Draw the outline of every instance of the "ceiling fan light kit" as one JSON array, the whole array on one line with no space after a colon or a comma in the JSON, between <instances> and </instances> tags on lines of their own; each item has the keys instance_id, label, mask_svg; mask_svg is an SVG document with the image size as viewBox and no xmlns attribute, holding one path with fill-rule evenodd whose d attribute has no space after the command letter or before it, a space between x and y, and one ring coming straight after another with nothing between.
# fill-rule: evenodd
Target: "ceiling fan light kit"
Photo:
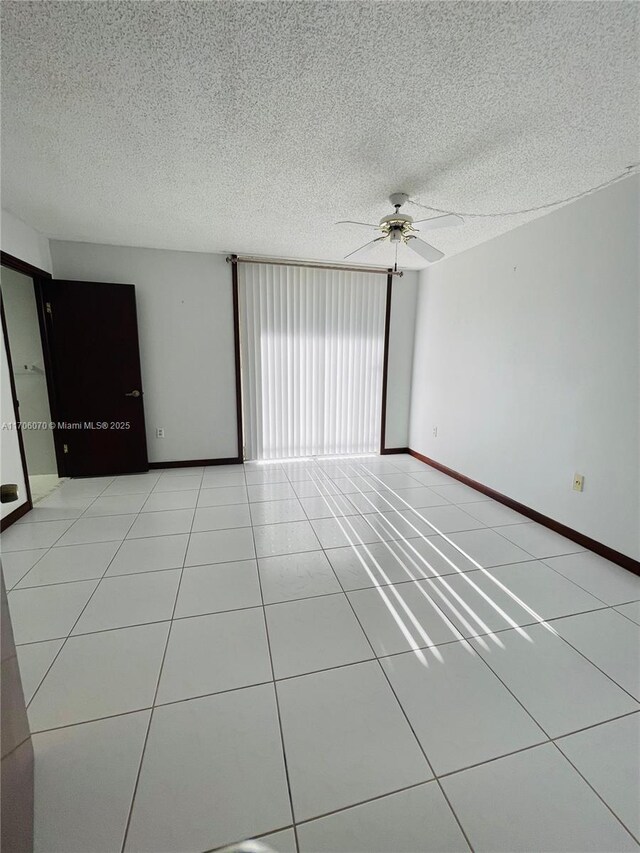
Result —
<instances>
[{"instance_id":1,"label":"ceiling fan light kit","mask_svg":"<svg viewBox=\"0 0 640 853\"><path fill-rule=\"evenodd\" d=\"M408 194L399 192L392 194L389 198L391 205L395 208L395 212L382 217L377 225L352 221L341 221L335 224L353 224L371 228L383 232L377 237L345 256L347 258L378 242L387 240L396 247L396 270L397 268L397 247L403 243L427 261L434 262L444 257L443 253L416 235L422 231L462 224L463 220L460 216L453 214L439 216L429 219L414 221L410 215L400 213L400 209L409 199ZM420 229L415 228L415 224L422 224Z\"/></svg>"}]
</instances>

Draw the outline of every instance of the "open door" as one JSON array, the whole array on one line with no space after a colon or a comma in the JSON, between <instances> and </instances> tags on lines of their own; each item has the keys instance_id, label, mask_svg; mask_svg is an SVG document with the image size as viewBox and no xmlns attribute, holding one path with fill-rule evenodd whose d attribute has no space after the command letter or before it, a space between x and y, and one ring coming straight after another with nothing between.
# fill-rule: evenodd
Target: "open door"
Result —
<instances>
[{"instance_id":1,"label":"open door","mask_svg":"<svg viewBox=\"0 0 640 853\"><path fill-rule=\"evenodd\" d=\"M135 290L134 285L40 279L39 283L44 341L52 380L52 414L57 426L54 433L60 473L64 476L95 476L148 471L148 465L136 311Z\"/></svg>"}]
</instances>

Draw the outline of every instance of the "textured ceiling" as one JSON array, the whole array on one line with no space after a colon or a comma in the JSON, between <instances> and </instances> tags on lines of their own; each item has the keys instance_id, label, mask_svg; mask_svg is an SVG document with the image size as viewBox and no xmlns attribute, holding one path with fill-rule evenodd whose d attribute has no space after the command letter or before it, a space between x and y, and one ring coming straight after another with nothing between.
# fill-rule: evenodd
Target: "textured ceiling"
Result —
<instances>
[{"instance_id":1,"label":"textured ceiling","mask_svg":"<svg viewBox=\"0 0 640 853\"><path fill-rule=\"evenodd\" d=\"M332 224L342 218L376 222L391 209L385 200L391 191L404 191L427 204L456 211L501 211L533 206L570 195L611 178L639 159L639 9L636 2L223 2L4 2L2 6L2 205L45 234L60 239L202 251L224 251L316 259L338 259L368 239L366 229ZM531 216L468 220L461 227L434 232L430 241L448 254L458 252L527 221ZM391 247L382 246L375 255L352 259L389 263ZM407 204L405 210L416 218L431 215Z\"/></svg>"}]
</instances>

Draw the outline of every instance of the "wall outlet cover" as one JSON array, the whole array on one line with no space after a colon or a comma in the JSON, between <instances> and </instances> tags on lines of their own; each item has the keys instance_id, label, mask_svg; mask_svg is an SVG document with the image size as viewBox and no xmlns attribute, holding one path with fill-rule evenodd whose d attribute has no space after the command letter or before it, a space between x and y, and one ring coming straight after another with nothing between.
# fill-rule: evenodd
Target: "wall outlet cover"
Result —
<instances>
[{"instance_id":1,"label":"wall outlet cover","mask_svg":"<svg viewBox=\"0 0 640 853\"><path fill-rule=\"evenodd\" d=\"M582 492L584 488L584 476L580 474L576 473L573 480L573 489L576 491Z\"/></svg>"}]
</instances>

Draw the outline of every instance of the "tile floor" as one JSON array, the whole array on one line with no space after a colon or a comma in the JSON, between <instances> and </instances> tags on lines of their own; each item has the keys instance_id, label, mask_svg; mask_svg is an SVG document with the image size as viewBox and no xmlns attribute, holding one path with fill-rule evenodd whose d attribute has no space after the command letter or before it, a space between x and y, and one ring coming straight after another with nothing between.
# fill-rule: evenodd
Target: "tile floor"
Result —
<instances>
[{"instance_id":1,"label":"tile floor","mask_svg":"<svg viewBox=\"0 0 640 853\"><path fill-rule=\"evenodd\" d=\"M419 851L613 851L637 849L640 836L638 761L640 742L640 579L406 455L169 470L129 476L66 481L2 537L2 556L36 756L36 852L44 853L204 853L254 836L279 853L415 853Z\"/></svg>"}]
</instances>

